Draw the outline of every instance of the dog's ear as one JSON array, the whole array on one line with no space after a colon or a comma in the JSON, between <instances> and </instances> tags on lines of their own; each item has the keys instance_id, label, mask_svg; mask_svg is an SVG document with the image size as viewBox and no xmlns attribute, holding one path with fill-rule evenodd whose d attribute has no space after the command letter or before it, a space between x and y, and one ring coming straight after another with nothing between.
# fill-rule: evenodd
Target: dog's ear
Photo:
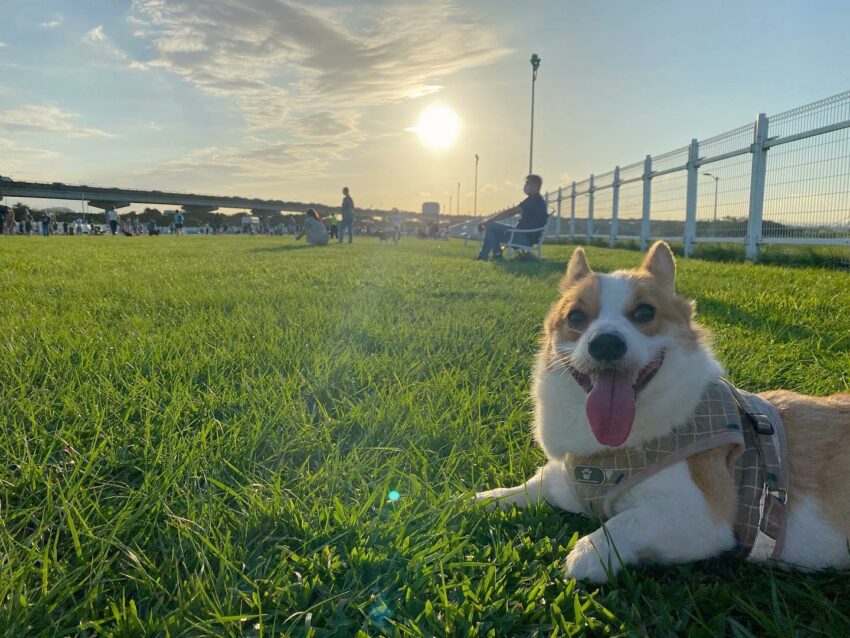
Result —
<instances>
[{"instance_id":1,"label":"dog's ear","mask_svg":"<svg viewBox=\"0 0 850 638\"><path fill-rule=\"evenodd\" d=\"M672 250L666 242L662 241L656 241L649 250L641 266L641 268L651 274L659 283L663 288L671 293L675 292L675 280L676 268L675 259Z\"/></svg>"},{"instance_id":2,"label":"dog's ear","mask_svg":"<svg viewBox=\"0 0 850 638\"><path fill-rule=\"evenodd\" d=\"M562 293L582 279L592 274L592 270L590 268L583 248L577 247L574 251L568 264L566 272L560 283L560 289Z\"/></svg>"}]
</instances>

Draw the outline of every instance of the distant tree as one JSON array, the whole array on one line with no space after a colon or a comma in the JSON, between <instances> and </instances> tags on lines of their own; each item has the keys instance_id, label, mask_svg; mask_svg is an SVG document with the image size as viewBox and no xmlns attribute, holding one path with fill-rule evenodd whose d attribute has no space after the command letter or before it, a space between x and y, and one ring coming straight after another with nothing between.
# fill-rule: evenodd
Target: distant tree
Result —
<instances>
[{"instance_id":1,"label":"distant tree","mask_svg":"<svg viewBox=\"0 0 850 638\"><path fill-rule=\"evenodd\" d=\"M33 209L26 205L21 202L18 202L13 205L13 209L15 212L16 219L23 219L27 212L28 213L33 214Z\"/></svg>"},{"instance_id":2,"label":"distant tree","mask_svg":"<svg viewBox=\"0 0 850 638\"><path fill-rule=\"evenodd\" d=\"M161 211L155 208L146 207L141 214L139 214L140 219L145 223L152 221L156 222L159 225L161 225L163 220L163 215Z\"/></svg>"}]
</instances>

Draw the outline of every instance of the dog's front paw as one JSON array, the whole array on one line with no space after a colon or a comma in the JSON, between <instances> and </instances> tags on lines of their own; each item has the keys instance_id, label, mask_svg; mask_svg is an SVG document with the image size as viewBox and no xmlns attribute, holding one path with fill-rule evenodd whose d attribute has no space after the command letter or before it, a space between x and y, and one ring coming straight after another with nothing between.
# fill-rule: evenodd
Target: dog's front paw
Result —
<instances>
[{"instance_id":1,"label":"dog's front paw","mask_svg":"<svg viewBox=\"0 0 850 638\"><path fill-rule=\"evenodd\" d=\"M567 577L579 580L587 580L595 584L605 584L611 576L615 575L619 570L619 560L608 561L611 553L607 538L595 539L593 533L578 540L565 562L565 571Z\"/></svg>"},{"instance_id":2,"label":"dog's front paw","mask_svg":"<svg viewBox=\"0 0 850 638\"><path fill-rule=\"evenodd\" d=\"M522 506L524 503L524 497L520 503L517 498L516 490L511 488L498 488L476 493L475 498L476 502L483 502L485 506L489 511L498 508L506 510L513 506Z\"/></svg>"}]
</instances>

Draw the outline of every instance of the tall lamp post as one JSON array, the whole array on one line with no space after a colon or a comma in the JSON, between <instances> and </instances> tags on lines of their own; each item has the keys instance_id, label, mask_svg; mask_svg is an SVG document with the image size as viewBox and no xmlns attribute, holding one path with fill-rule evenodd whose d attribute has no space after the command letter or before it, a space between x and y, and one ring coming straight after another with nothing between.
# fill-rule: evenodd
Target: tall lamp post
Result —
<instances>
[{"instance_id":1,"label":"tall lamp post","mask_svg":"<svg viewBox=\"0 0 850 638\"><path fill-rule=\"evenodd\" d=\"M532 67L532 80L531 103L531 115L530 138L529 167L528 173L532 175L533 169L533 152L534 130L535 93L535 86L537 77L537 73L542 60L536 53L531 56L530 62Z\"/></svg>"},{"instance_id":2,"label":"tall lamp post","mask_svg":"<svg viewBox=\"0 0 850 638\"><path fill-rule=\"evenodd\" d=\"M479 155L475 153L475 166L474 189L474 210L473 212L474 216L477 216L477 204L478 182L478 171Z\"/></svg>"},{"instance_id":3,"label":"tall lamp post","mask_svg":"<svg viewBox=\"0 0 850 638\"><path fill-rule=\"evenodd\" d=\"M718 194L718 183L720 178L710 173L704 172L703 175L714 179L715 183L714 201L713 218L713 223L717 223L717 216Z\"/></svg>"},{"instance_id":4,"label":"tall lamp post","mask_svg":"<svg viewBox=\"0 0 850 638\"><path fill-rule=\"evenodd\" d=\"M456 210L456 214L460 214L460 182L457 182L457 191Z\"/></svg>"}]
</instances>

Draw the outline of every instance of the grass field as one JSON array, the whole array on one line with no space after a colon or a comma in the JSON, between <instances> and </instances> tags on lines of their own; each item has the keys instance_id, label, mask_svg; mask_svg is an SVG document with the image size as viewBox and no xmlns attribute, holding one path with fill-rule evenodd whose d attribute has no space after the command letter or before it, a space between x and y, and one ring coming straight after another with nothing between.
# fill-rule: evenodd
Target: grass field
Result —
<instances>
[{"instance_id":1,"label":"grass field","mask_svg":"<svg viewBox=\"0 0 850 638\"><path fill-rule=\"evenodd\" d=\"M518 512L485 512L464 498L477 489L518 483L531 475L543 456L530 445L528 379L542 317L553 299L570 247L545 247L543 265L473 263L474 249L459 242L404 241L396 247L371 240L313 250L281 238L4 238L0 243L0 421L0 632L4 635L441 635L519 636L528 635L847 635L850 620L850 575L796 575L722 559L678 568L631 568L608 587L593 588L564 579L560 568L570 544L593 523L546 507ZM701 320L716 332L716 348L736 383L753 391L778 386L819 394L850 390L850 275L837 271L695 261L681 261L680 289L698 300ZM636 264L638 252L590 248L591 263L602 271Z\"/></svg>"}]
</instances>

